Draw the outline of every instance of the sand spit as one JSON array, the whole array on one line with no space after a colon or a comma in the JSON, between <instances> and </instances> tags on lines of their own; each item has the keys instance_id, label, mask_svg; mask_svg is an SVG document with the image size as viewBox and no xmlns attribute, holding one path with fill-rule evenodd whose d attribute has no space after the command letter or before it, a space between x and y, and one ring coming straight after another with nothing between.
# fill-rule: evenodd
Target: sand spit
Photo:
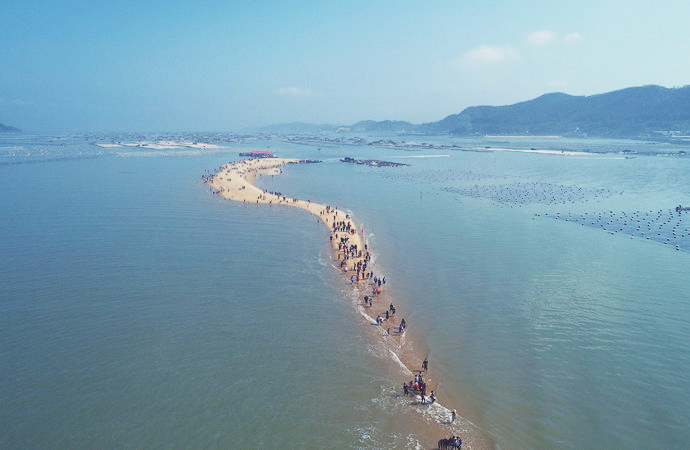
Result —
<instances>
[{"instance_id":1,"label":"sand spit","mask_svg":"<svg viewBox=\"0 0 690 450\"><path fill-rule=\"evenodd\" d=\"M426 355L410 336L406 340L407 328L401 326L405 314L393 307L393 298L385 291L386 280L371 269L370 249L363 239L364 229L358 229L350 214L338 208L291 197L283 193L268 192L255 186L257 174L280 175L283 165L314 161L280 158L262 158L237 161L222 165L216 174L202 176L214 193L230 200L251 204L265 204L297 207L312 213L324 223L331 233L329 239L332 249L333 267L341 271L359 297L355 305L363 317L372 325L380 324L371 328L371 339L378 339L390 354L391 361L398 369L400 376L400 392L392 395L393 400L404 404L419 414L411 425L424 447L434 447L439 439L454 435L461 436L465 448L493 448L492 440L476 426L459 414L454 423L450 421L452 406L444 406L444 396L433 376L433 368L426 371L421 370ZM427 386L425 403L418 394L403 395L402 384L410 381L416 375L422 375ZM429 401L429 395L433 389L440 400L432 405Z\"/></svg>"},{"instance_id":2,"label":"sand spit","mask_svg":"<svg viewBox=\"0 0 690 450\"><path fill-rule=\"evenodd\" d=\"M537 149L512 149L508 148L486 147L478 147L473 149L476 151L498 151L515 152L526 153L547 154L569 156L591 156L595 155L594 153L582 152L567 151L561 150Z\"/></svg>"}]
</instances>

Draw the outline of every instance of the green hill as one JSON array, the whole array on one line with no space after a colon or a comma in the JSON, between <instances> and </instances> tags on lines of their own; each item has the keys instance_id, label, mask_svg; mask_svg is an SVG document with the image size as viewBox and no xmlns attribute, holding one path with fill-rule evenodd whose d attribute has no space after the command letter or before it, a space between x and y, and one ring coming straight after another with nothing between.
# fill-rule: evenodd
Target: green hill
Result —
<instances>
[{"instance_id":1,"label":"green hill","mask_svg":"<svg viewBox=\"0 0 690 450\"><path fill-rule=\"evenodd\" d=\"M690 133L690 86L670 89L658 86L642 86L591 96L572 96L561 93L546 94L532 100L505 106L479 106L467 108L460 113L448 116L440 121L420 125L418 130L430 134L483 135L555 135L617 137L638 137L668 135L673 133L686 134Z\"/></svg>"}]
</instances>

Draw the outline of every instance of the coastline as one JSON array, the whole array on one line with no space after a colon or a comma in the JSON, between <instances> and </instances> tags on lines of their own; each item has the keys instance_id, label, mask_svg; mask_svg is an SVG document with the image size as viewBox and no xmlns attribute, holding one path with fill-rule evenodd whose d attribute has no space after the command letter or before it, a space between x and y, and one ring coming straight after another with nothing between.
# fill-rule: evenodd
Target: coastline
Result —
<instances>
[{"instance_id":1,"label":"coastline","mask_svg":"<svg viewBox=\"0 0 690 450\"><path fill-rule=\"evenodd\" d=\"M343 274L345 284L349 282L356 299L354 306L370 325L379 325L368 327L370 338L385 348L400 377L398 386L415 378L416 374L423 374L427 387L427 402L423 403L419 395L413 394L409 397L403 397L402 386L394 396L409 401L410 408L415 410L422 420L416 420L411 425L425 447L435 445L438 440L453 435L461 437L464 443L474 448L492 448L493 444L488 436L460 413L455 421L451 423L451 411L458 406L443 406L444 401L453 397L441 391L432 371L421 371L422 361L427 357L416 343L413 334L407 338L407 329L400 328L405 313L395 310L389 315L390 307L396 303L386 288L386 279L373 271L369 265L371 248L363 238L363 230L357 228L351 215L339 208L294 198L279 192L268 192L256 186L257 176L263 174L276 175L282 173L282 165L302 163L299 159L276 158L238 160L221 166L215 174L202 177L214 193L226 199L247 204L291 206L305 210L316 216L330 231L329 241L331 248L332 266ZM432 389L440 399L437 403L429 403L429 395ZM380 325L377 316L381 317Z\"/></svg>"}]
</instances>

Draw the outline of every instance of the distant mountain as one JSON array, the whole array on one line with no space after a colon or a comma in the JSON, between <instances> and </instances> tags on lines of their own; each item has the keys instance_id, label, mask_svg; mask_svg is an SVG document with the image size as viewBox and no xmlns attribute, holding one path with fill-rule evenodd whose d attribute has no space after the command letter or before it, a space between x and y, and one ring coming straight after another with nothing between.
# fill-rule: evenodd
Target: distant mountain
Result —
<instances>
[{"instance_id":1,"label":"distant mountain","mask_svg":"<svg viewBox=\"0 0 690 450\"><path fill-rule=\"evenodd\" d=\"M320 125L301 123L273 125L259 129L264 132L317 134L321 132L340 131L438 135L442 134L463 135L516 135L525 136L546 135L639 138L683 136L690 136L690 85L679 88L666 88L654 85L633 87L607 93L589 96L573 96L562 93L548 93L532 100L504 106L479 106L469 107L457 114L450 115L439 121L418 125L403 121L360 121L350 126Z\"/></svg>"},{"instance_id":2,"label":"distant mountain","mask_svg":"<svg viewBox=\"0 0 690 450\"><path fill-rule=\"evenodd\" d=\"M367 120L365 121L361 121L354 124L349 127L351 131L364 132L383 132L406 133L412 133L418 130L419 126L405 121L390 121L392 120L378 121Z\"/></svg>"},{"instance_id":3,"label":"distant mountain","mask_svg":"<svg viewBox=\"0 0 690 450\"><path fill-rule=\"evenodd\" d=\"M259 128L258 131L266 133L285 133L283 134L300 133L317 134L323 132L327 132L336 131L340 126L325 124L314 124L299 122L291 122L293 123L274 124Z\"/></svg>"},{"instance_id":4,"label":"distant mountain","mask_svg":"<svg viewBox=\"0 0 690 450\"><path fill-rule=\"evenodd\" d=\"M505 106L483 106L469 107L458 114L450 115L440 121L420 125L419 130L427 134L488 135L559 135L613 137L642 137L667 135L675 133L690 134L690 86L669 89L659 86L650 85L630 88L592 96L572 96L561 93L546 94L532 100Z\"/></svg>"},{"instance_id":5,"label":"distant mountain","mask_svg":"<svg viewBox=\"0 0 690 450\"><path fill-rule=\"evenodd\" d=\"M356 123L350 126L335 125L327 124L314 124L298 122L268 125L257 130L264 133L281 133L288 134L295 133L318 134L322 132L350 131L355 132L375 132L398 133L414 133L420 126L404 121L392 121L390 120L380 121L365 120Z\"/></svg>"},{"instance_id":6,"label":"distant mountain","mask_svg":"<svg viewBox=\"0 0 690 450\"><path fill-rule=\"evenodd\" d=\"M0 124L0 132L20 132L21 130L15 127L5 125L1 123Z\"/></svg>"}]
</instances>

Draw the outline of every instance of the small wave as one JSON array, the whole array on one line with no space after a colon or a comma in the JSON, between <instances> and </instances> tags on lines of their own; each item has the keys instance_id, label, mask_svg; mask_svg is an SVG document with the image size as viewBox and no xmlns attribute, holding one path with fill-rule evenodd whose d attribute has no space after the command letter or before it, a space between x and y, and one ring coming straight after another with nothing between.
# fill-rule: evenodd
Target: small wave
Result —
<instances>
[{"instance_id":1,"label":"small wave","mask_svg":"<svg viewBox=\"0 0 690 450\"><path fill-rule=\"evenodd\" d=\"M455 434L465 434L471 432L471 428L478 429L477 425L464 417L457 415L454 423L451 422L452 413L450 408L446 407L437 401L434 403L429 403L428 396L426 402L421 404L421 395L411 394L416 403L416 409L427 421L431 421L445 425L452 425Z\"/></svg>"},{"instance_id":2,"label":"small wave","mask_svg":"<svg viewBox=\"0 0 690 450\"><path fill-rule=\"evenodd\" d=\"M372 325L376 324L376 323L375 319L374 319L367 314L361 306L360 305L358 309L360 313L360 314L368 320Z\"/></svg>"},{"instance_id":3,"label":"small wave","mask_svg":"<svg viewBox=\"0 0 690 450\"><path fill-rule=\"evenodd\" d=\"M391 353L392 358L404 371L406 375L413 375L413 372L401 361L396 353L389 349L390 355Z\"/></svg>"}]
</instances>

